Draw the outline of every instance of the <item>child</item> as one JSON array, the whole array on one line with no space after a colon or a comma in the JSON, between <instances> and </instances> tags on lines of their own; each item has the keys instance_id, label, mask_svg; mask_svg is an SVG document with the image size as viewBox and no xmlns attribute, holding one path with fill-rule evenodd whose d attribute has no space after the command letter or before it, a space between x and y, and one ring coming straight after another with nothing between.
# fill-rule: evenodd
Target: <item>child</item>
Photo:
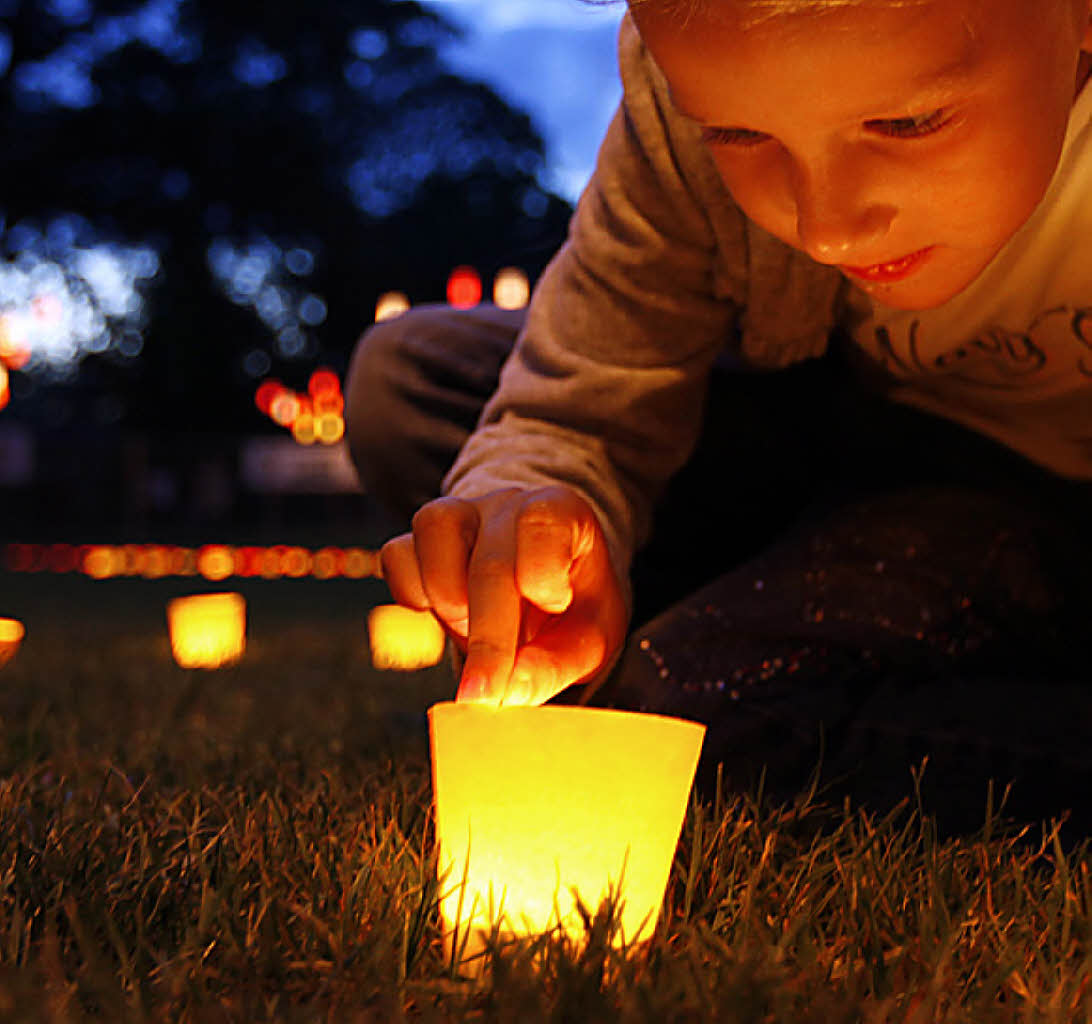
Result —
<instances>
[{"instance_id":1,"label":"child","mask_svg":"<svg viewBox=\"0 0 1092 1024\"><path fill-rule=\"evenodd\" d=\"M584 700L701 719L709 724L704 758L742 786L764 770L788 794L818 758L861 799L878 802L909 792L908 767L928 755L937 798L981 819L987 777L1014 778L1031 811L1054 812L1088 779L1092 691L1085 668L1090 558L1084 520L1092 475L1092 133L1090 0L631 0L619 44L624 96L563 246L539 282L527 314L425 309L372 328L356 352L349 380L350 445L365 483L392 501L420 505L409 531L383 547L382 568L396 601L434 611L464 655L457 699L498 703L541 703L577 683ZM632 607L649 609L670 564L714 580L636 631L619 660ZM656 534L629 582L632 553L648 538L657 501Z\"/></svg>"}]
</instances>

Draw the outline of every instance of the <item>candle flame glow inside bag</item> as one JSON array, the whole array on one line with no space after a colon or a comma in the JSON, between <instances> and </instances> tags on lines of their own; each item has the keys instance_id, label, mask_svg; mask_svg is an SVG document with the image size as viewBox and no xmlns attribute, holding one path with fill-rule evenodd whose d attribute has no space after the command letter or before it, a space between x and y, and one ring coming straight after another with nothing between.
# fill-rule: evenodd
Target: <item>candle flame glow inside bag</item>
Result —
<instances>
[{"instance_id":1,"label":"candle flame glow inside bag","mask_svg":"<svg viewBox=\"0 0 1092 1024\"><path fill-rule=\"evenodd\" d=\"M6 618L0 618L0 667L5 664L15 656L25 634L25 629L22 623L16 619Z\"/></svg>"},{"instance_id":2,"label":"candle flame glow inside bag","mask_svg":"<svg viewBox=\"0 0 1092 1024\"><path fill-rule=\"evenodd\" d=\"M216 593L177 598L168 603L167 612L172 651L176 661L183 668L218 668L239 661L245 648L246 608L244 597L237 593Z\"/></svg>"},{"instance_id":3,"label":"candle flame glow inside bag","mask_svg":"<svg viewBox=\"0 0 1092 1024\"><path fill-rule=\"evenodd\" d=\"M373 664L376 669L411 670L435 665L442 659L445 643L445 633L430 611L419 611L396 605L382 605L372 609L368 617L369 640Z\"/></svg>"},{"instance_id":4,"label":"candle flame glow inside bag","mask_svg":"<svg viewBox=\"0 0 1092 1024\"><path fill-rule=\"evenodd\" d=\"M429 709L435 820L440 853L441 907L448 956L467 939L461 957L466 960L481 952L484 938L496 921L501 935L535 935L558 926L578 942L585 933L572 890L593 914L604 897L621 890L620 941L628 944L651 937L659 913L705 731L701 724L656 715L564 706L510 707L448 702Z\"/></svg>"}]
</instances>

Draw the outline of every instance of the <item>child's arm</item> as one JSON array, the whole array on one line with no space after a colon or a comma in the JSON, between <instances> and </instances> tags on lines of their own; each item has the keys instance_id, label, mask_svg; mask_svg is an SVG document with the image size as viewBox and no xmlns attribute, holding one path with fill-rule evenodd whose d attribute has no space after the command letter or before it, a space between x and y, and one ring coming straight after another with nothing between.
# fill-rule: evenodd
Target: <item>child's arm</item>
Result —
<instances>
[{"instance_id":1,"label":"child's arm","mask_svg":"<svg viewBox=\"0 0 1092 1024\"><path fill-rule=\"evenodd\" d=\"M621 646L626 624L625 601L595 514L583 499L565 487L525 491L512 488L468 501L445 497L423 507L414 518L412 531L385 544L381 554L384 576L399 603L433 611L466 656L457 699L490 703L537 704L601 671Z\"/></svg>"},{"instance_id":2,"label":"child's arm","mask_svg":"<svg viewBox=\"0 0 1092 1024\"><path fill-rule=\"evenodd\" d=\"M457 637L460 618L468 654L458 696L499 701L517 685L515 677L549 647L554 659L529 699L540 700L574 680L588 680L608 669L621 649L628 612L628 569L633 550L650 532L652 505L669 477L683 465L697 440L709 371L720 349L735 342L759 364L780 365L817 353L825 346L836 283L817 282L786 247L749 225L724 188L696 126L674 111L664 82L627 16L620 32L619 58L625 96L602 145L596 171L574 214L568 240L536 285L527 321L494 395L445 481L445 493L462 503L426 507L412 535L396 540L386 555L407 603L446 609L439 615ZM564 534L577 538L583 559L570 557L524 527L524 509L539 507L543 493ZM552 569L529 586L522 549ZM568 573L573 602L559 613L562 582Z\"/></svg>"},{"instance_id":3,"label":"child's arm","mask_svg":"<svg viewBox=\"0 0 1092 1024\"><path fill-rule=\"evenodd\" d=\"M627 16L620 32L619 61L624 90L622 103L605 136L593 176L578 205L567 241L537 282L524 327L495 394L445 482L445 493L470 498L513 486L529 489L563 483L574 489L595 510L619 575L625 578L633 551L650 533L652 505L668 478L682 466L697 440L709 369L721 348L735 336L738 318L746 297L748 240L745 220L725 190L696 126L673 110L663 81Z\"/></svg>"}]
</instances>

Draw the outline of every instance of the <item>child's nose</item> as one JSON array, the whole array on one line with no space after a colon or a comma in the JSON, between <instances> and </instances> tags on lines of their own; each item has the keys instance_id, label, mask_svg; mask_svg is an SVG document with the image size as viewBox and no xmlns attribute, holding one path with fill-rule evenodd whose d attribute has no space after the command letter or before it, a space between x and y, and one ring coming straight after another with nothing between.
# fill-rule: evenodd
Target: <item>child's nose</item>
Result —
<instances>
[{"instance_id":1,"label":"child's nose","mask_svg":"<svg viewBox=\"0 0 1092 1024\"><path fill-rule=\"evenodd\" d=\"M883 250L883 242L889 231L896 212L894 206L877 198L875 192L859 172L840 162L817 168L804 169L796 174L794 184L797 236L800 248L817 261L826 264L860 265L875 262L890 255Z\"/></svg>"}]
</instances>

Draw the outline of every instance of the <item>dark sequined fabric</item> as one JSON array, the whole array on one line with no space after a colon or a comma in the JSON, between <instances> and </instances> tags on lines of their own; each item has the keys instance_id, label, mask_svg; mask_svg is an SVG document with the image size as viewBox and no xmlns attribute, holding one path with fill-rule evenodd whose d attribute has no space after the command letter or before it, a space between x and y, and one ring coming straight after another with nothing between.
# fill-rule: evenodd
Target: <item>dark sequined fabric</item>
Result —
<instances>
[{"instance_id":1,"label":"dark sequined fabric","mask_svg":"<svg viewBox=\"0 0 1092 1024\"><path fill-rule=\"evenodd\" d=\"M931 793L957 826L983 812L987 779L1032 778L1056 803L1075 779L1092 778L1092 674L1079 604L1085 597L1060 560L1059 522L1010 498L950 487L923 487L858 501L795 533L674 606L634 634L617 669L592 703L694 718L709 725L702 763L706 777L719 761L736 785L754 785L764 769L769 788L789 794L805 784L822 751L825 778L867 803L887 803L913 792L910 768L928 755ZM1052 810L1050 799L1027 805L1033 813Z\"/></svg>"}]
</instances>

